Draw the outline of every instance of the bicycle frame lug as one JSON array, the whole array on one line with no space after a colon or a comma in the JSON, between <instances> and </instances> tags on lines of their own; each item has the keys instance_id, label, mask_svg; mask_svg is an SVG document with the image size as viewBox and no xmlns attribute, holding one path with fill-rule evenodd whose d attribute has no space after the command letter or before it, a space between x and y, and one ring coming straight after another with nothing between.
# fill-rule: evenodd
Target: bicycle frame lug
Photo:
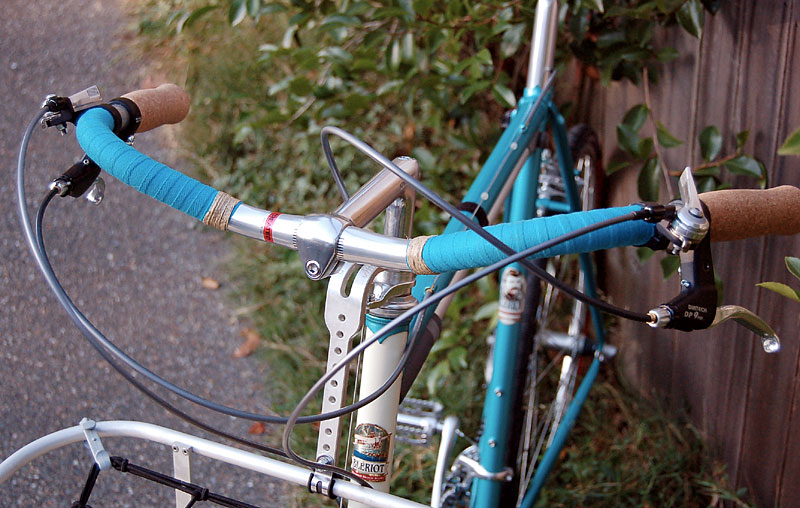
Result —
<instances>
[{"instance_id":1,"label":"bicycle frame lug","mask_svg":"<svg viewBox=\"0 0 800 508\"><path fill-rule=\"evenodd\" d=\"M83 432L87 444L97 465L102 471L107 470L111 467L110 455L104 448L99 436L95 429L96 425L95 421L84 417L79 424Z\"/></svg>"},{"instance_id":2,"label":"bicycle frame lug","mask_svg":"<svg viewBox=\"0 0 800 508\"><path fill-rule=\"evenodd\" d=\"M382 306L395 297L408 294L414 285L414 281L408 282L403 282L395 285L381 284L376 281L374 285L374 290L367 305L367 308L374 309Z\"/></svg>"}]
</instances>

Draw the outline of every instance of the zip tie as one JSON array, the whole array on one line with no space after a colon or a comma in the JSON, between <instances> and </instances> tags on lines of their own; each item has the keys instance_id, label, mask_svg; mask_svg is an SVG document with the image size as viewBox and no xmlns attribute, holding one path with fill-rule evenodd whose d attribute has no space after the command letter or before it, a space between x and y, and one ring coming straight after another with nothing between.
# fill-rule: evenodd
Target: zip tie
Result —
<instances>
[{"instance_id":1,"label":"zip tie","mask_svg":"<svg viewBox=\"0 0 800 508\"><path fill-rule=\"evenodd\" d=\"M234 209L242 201L220 190L215 197L208 211L203 218L203 223L207 225L223 231L227 231L229 221Z\"/></svg>"},{"instance_id":2,"label":"zip tie","mask_svg":"<svg viewBox=\"0 0 800 508\"><path fill-rule=\"evenodd\" d=\"M420 236L410 239L407 249L407 263L410 269L416 274L433 275L437 273L431 270L424 261L422 256L422 252L425 244L432 236Z\"/></svg>"}]
</instances>

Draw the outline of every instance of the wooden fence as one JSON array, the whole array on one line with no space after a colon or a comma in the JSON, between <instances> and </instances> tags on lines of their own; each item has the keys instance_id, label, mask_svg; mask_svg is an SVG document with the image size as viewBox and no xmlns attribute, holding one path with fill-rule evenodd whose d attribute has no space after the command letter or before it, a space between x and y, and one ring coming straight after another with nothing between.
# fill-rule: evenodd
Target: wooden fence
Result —
<instances>
[{"instance_id":1,"label":"wooden fence","mask_svg":"<svg viewBox=\"0 0 800 508\"><path fill-rule=\"evenodd\" d=\"M618 336L622 346L622 361L628 377L645 393L660 398L670 408L686 412L712 445L714 451L727 465L728 474L737 487L746 486L760 506L800 506L800 344L798 340L800 305L754 286L759 281L779 281L800 287L783 266L784 255L800 255L800 236L759 239L713 246L715 268L725 282L724 302L739 304L756 312L777 330L783 341L783 350L775 356L764 353L755 335L730 322L710 331L691 334L655 332L636 324L620 323ZM693 140L706 125L718 125L725 139L723 154L735 150L735 132L750 129L746 150L764 162L769 171L769 186L788 184L800 186L800 157L780 157L775 152L789 133L800 126L800 1L722 1L722 7L716 16L707 16L702 38L698 40L672 30L662 39L680 50L682 57L664 68L658 83L652 84L652 106L657 118L682 140ZM678 293L676 278L663 282L657 260L640 264L631 248L608 257L605 278L610 299L643 311L647 305L665 302ZM603 141L607 160L616 146L615 127L628 107L645 101L641 89L628 85L616 85L606 92L597 87L587 114L598 131L607 134ZM611 177L609 203L617 206L636 201L636 174L624 171ZM673 171L701 162L697 143L689 143L667 151L666 160ZM754 186L751 180L737 180L739 185Z\"/></svg>"}]
</instances>

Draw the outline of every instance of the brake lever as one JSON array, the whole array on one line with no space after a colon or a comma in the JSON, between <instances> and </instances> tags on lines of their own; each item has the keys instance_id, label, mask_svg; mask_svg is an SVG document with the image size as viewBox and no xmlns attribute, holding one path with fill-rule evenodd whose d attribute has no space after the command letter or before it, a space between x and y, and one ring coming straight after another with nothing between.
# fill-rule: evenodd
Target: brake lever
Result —
<instances>
[{"instance_id":1,"label":"brake lever","mask_svg":"<svg viewBox=\"0 0 800 508\"><path fill-rule=\"evenodd\" d=\"M715 318L710 327L714 327L722 323L731 319L759 336L761 340L764 351L768 353L775 353L779 351L781 347L779 338L774 330L764 321L754 313L743 307L734 305L725 305L717 308Z\"/></svg>"},{"instance_id":2,"label":"brake lever","mask_svg":"<svg viewBox=\"0 0 800 508\"><path fill-rule=\"evenodd\" d=\"M766 352L773 353L780 351L780 342L777 335L771 327L754 313L740 306L731 305L716 307L717 293L710 247L709 225L707 215L699 198L690 169L686 168L680 179L680 188L683 205L678 211L674 220L667 226L661 229L669 243L667 250L673 254L680 253L681 293L668 303L652 309L649 313L651 320L648 324L652 327L669 328L687 331L710 328L731 319L758 335Z\"/></svg>"}]
</instances>

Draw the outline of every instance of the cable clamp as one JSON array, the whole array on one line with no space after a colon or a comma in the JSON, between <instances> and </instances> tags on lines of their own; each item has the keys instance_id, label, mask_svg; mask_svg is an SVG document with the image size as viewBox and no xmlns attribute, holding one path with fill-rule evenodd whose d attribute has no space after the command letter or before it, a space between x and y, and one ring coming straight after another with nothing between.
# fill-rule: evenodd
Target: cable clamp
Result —
<instances>
[{"instance_id":1,"label":"cable clamp","mask_svg":"<svg viewBox=\"0 0 800 508\"><path fill-rule=\"evenodd\" d=\"M335 480L335 478L333 474L327 472L314 470L309 476L307 486L310 493L315 494L320 494L331 499L336 499L336 497L333 493L333 487ZM333 464L333 460L330 456L324 455L318 458L318 463L325 465L329 465Z\"/></svg>"},{"instance_id":2,"label":"cable clamp","mask_svg":"<svg viewBox=\"0 0 800 508\"><path fill-rule=\"evenodd\" d=\"M80 422L80 426L83 431L86 441L96 463L101 470L108 470L111 466L110 454L105 450L101 441L99 435L95 429L96 425L95 421L84 417Z\"/></svg>"}]
</instances>

